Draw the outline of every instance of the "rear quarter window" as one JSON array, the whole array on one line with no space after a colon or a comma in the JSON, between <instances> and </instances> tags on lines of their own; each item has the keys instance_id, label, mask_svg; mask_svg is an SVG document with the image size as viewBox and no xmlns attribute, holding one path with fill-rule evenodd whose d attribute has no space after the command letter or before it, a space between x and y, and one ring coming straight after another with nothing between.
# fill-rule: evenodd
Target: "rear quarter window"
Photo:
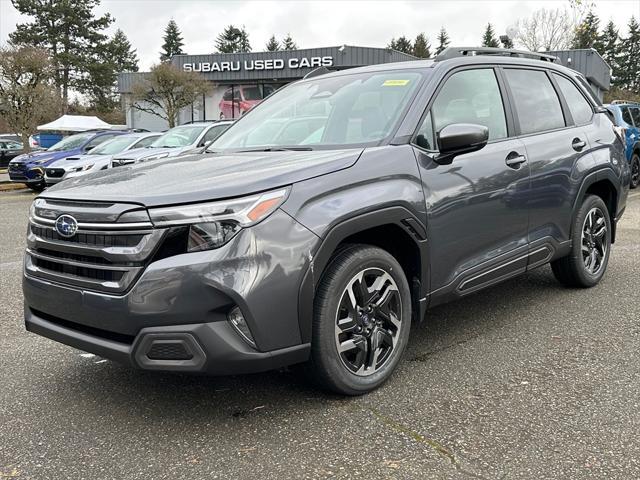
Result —
<instances>
[{"instance_id":1,"label":"rear quarter window","mask_svg":"<svg viewBox=\"0 0 640 480\"><path fill-rule=\"evenodd\" d=\"M588 123L591 121L593 115L593 111L590 104L571 81L564 77L553 73L554 77L562 94L567 102L571 115L575 124L580 125Z\"/></svg>"}]
</instances>

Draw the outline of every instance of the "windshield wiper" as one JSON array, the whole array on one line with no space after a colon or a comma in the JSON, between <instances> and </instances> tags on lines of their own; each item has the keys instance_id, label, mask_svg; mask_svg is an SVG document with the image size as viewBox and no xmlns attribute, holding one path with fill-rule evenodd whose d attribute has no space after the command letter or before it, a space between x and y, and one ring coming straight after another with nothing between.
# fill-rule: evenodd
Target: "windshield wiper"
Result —
<instances>
[{"instance_id":1,"label":"windshield wiper","mask_svg":"<svg viewBox=\"0 0 640 480\"><path fill-rule=\"evenodd\" d=\"M314 150L310 147L268 147L264 148L252 149L244 150L240 150L235 153L262 152L266 152L289 151L310 151Z\"/></svg>"}]
</instances>

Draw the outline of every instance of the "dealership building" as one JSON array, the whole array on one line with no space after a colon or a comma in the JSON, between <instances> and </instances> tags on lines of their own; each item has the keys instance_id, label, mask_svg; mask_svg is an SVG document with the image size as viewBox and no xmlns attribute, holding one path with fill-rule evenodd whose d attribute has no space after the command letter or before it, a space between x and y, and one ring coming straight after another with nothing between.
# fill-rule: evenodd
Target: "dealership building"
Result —
<instances>
[{"instance_id":1,"label":"dealership building","mask_svg":"<svg viewBox=\"0 0 640 480\"><path fill-rule=\"evenodd\" d=\"M222 118L235 118L279 87L301 78L318 67L326 67L332 70L338 70L377 64L415 60L413 56L385 48L356 47L343 45L338 47L317 48L270 52L194 55L175 55L170 61L180 69L199 73L211 83L211 88L203 98L181 112L178 124L201 120L216 120ZM145 76L144 72L118 74L118 87L126 113L126 120L129 127L160 131L167 129L167 122L157 116L131 108L129 95L134 84Z\"/></svg>"},{"instance_id":2,"label":"dealership building","mask_svg":"<svg viewBox=\"0 0 640 480\"><path fill-rule=\"evenodd\" d=\"M211 83L211 88L202 98L180 112L178 124L204 120L217 120L223 118L236 118L278 88L301 78L318 67L326 67L331 70L339 70L368 65L417 60L413 56L386 48L359 47L343 45L338 47L317 48L270 52L192 55L176 55L170 60L174 65L185 71L197 72ZM558 57L561 63L582 73L600 98L610 85L610 68L594 49L547 52ZM144 78L144 72L118 74L118 88L126 114L126 122L129 128L140 128L156 131L162 131L168 128L167 122L158 116L131 108L130 94L134 84Z\"/></svg>"}]
</instances>

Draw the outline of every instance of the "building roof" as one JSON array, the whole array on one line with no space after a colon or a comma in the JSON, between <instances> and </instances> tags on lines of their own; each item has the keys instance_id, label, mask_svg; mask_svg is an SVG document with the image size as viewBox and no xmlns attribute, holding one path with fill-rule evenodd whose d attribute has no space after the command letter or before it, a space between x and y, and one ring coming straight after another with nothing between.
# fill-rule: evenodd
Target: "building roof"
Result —
<instances>
[{"instance_id":1,"label":"building roof","mask_svg":"<svg viewBox=\"0 0 640 480\"><path fill-rule=\"evenodd\" d=\"M414 56L390 49L352 46L339 46L271 52L261 52L193 55L175 55L170 61L181 69L200 72L206 79L219 83L288 82L302 77L319 66L325 66L336 70L376 64L399 62L415 60ZM143 78L145 72L119 73L118 78L118 93L130 93L133 84Z\"/></svg>"}]
</instances>

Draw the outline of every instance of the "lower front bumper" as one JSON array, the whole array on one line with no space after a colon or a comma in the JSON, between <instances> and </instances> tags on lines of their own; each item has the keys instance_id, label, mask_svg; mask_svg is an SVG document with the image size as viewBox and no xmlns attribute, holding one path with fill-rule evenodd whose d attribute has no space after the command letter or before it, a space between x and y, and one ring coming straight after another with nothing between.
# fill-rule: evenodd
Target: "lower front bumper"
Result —
<instances>
[{"instance_id":1,"label":"lower front bumper","mask_svg":"<svg viewBox=\"0 0 640 480\"><path fill-rule=\"evenodd\" d=\"M267 352L258 352L248 347L238 336L226 322L217 322L143 328L135 337L103 335L101 331L94 329L88 329L32 310L25 305L25 322L27 330L78 349L140 369L204 373L212 375L242 374L266 371L305 361L309 358L310 344L303 344ZM187 352L181 358L167 359L153 353L153 348L159 345L169 345L178 347L177 351Z\"/></svg>"}]
</instances>

